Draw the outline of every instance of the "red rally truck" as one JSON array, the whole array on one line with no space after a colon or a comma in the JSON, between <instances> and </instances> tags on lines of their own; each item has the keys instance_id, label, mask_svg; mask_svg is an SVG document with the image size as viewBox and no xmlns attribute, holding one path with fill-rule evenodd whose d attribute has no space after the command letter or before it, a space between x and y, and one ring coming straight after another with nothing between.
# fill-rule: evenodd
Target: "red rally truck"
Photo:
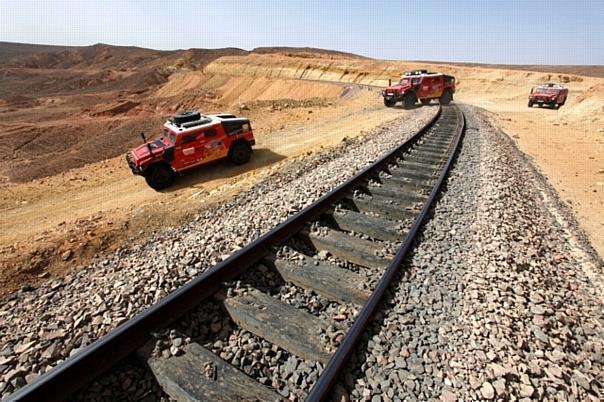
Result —
<instances>
[{"instance_id":1,"label":"red rally truck","mask_svg":"<svg viewBox=\"0 0 604 402\"><path fill-rule=\"evenodd\" d=\"M532 107L533 105L546 106L557 109L565 104L568 94L568 89L556 83L546 83L534 88L532 88L529 96L528 107Z\"/></svg>"},{"instance_id":2,"label":"red rally truck","mask_svg":"<svg viewBox=\"0 0 604 402\"><path fill-rule=\"evenodd\" d=\"M410 108L414 106L418 100L423 104L429 104L433 99L438 100L441 105L448 105L453 99L453 95L455 92L455 77L440 73L429 72L426 70L417 70L406 72L401 78L398 84L390 86L383 90L384 104L387 107L393 107L398 101L402 102L405 108Z\"/></svg>"},{"instance_id":3,"label":"red rally truck","mask_svg":"<svg viewBox=\"0 0 604 402\"><path fill-rule=\"evenodd\" d=\"M248 119L229 114L204 115L197 112L183 112L176 115L164 123L162 135L158 140L146 141L144 134L141 134L144 144L133 149L127 153L126 158L129 166L134 174L143 176L150 187L156 190L167 188L173 184L176 173L222 158L229 158L234 164L243 164L249 161L255 141L251 125Z\"/></svg>"}]
</instances>

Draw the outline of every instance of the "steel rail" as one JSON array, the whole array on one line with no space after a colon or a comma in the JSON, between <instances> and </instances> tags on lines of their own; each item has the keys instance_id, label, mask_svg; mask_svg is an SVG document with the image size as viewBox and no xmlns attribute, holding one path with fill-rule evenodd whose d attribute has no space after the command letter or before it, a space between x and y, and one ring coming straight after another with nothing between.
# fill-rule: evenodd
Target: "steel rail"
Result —
<instances>
[{"instance_id":1,"label":"steel rail","mask_svg":"<svg viewBox=\"0 0 604 402\"><path fill-rule=\"evenodd\" d=\"M216 291L220 284L235 278L270 252L271 247L278 246L300 231L307 222L317 219L330 207L351 191L368 181L378 171L387 165L391 158L411 146L439 120L443 108L439 106L437 113L429 122L409 139L359 172L354 176L254 241L236 252L228 258L203 273L124 323L111 331L51 370L9 396L8 400L31 401L62 401L91 381L108 370L115 364L137 350L149 339L150 333L166 326L178 319Z\"/></svg>"},{"instance_id":2,"label":"steel rail","mask_svg":"<svg viewBox=\"0 0 604 402\"><path fill-rule=\"evenodd\" d=\"M459 131L456 135L451 152L433 188L420 213L416 218L401 246L388 266L378 284L339 346L331 358L307 397L306 401L324 401L330 396L330 392L345 364L366 330L370 322L401 264L411 248L416 235L436 198L453 161L463 134L465 130L465 117L455 105L460 121Z\"/></svg>"}]
</instances>

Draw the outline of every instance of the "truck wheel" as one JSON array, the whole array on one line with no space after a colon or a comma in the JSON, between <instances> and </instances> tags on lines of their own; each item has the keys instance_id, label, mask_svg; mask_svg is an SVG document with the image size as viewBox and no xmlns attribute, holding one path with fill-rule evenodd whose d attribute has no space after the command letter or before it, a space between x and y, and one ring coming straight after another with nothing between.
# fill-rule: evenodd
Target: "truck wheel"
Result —
<instances>
[{"instance_id":1,"label":"truck wheel","mask_svg":"<svg viewBox=\"0 0 604 402\"><path fill-rule=\"evenodd\" d=\"M528 101L528 107L531 108L533 107L533 102L532 101Z\"/></svg>"},{"instance_id":2,"label":"truck wheel","mask_svg":"<svg viewBox=\"0 0 604 402\"><path fill-rule=\"evenodd\" d=\"M427 105L431 103L431 99L420 99L420 100L423 105Z\"/></svg>"},{"instance_id":3,"label":"truck wheel","mask_svg":"<svg viewBox=\"0 0 604 402\"><path fill-rule=\"evenodd\" d=\"M394 100L390 100L384 99L384 105L387 107L393 107L395 105L396 101Z\"/></svg>"},{"instance_id":4,"label":"truck wheel","mask_svg":"<svg viewBox=\"0 0 604 402\"><path fill-rule=\"evenodd\" d=\"M439 98L439 103L442 105L449 105L453 98L452 94L450 90L446 90Z\"/></svg>"},{"instance_id":5,"label":"truck wheel","mask_svg":"<svg viewBox=\"0 0 604 402\"><path fill-rule=\"evenodd\" d=\"M413 108L417 101L417 99L414 93L407 93L404 97L403 101L403 105L405 109L409 109Z\"/></svg>"},{"instance_id":6,"label":"truck wheel","mask_svg":"<svg viewBox=\"0 0 604 402\"><path fill-rule=\"evenodd\" d=\"M155 190L161 190L171 186L174 181L174 173L167 165L161 164L151 165L145 172L144 175L146 181L149 186Z\"/></svg>"},{"instance_id":7,"label":"truck wheel","mask_svg":"<svg viewBox=\"0 0 604 402\"><path fill-rule=\"evenodd\" d=\"M252 152L250 147L247 143L241 142L236 142L231 145L229 150L228 157L234 164L239 165L245 164L249 161Z\"/></svg>"}]
</instances>

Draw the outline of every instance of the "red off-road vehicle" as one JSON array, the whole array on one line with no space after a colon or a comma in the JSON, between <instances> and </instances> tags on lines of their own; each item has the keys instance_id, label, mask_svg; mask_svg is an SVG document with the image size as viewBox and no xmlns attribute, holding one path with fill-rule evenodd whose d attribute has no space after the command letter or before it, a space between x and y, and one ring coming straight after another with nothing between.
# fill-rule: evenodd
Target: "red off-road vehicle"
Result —
<instances>
[{"instance_id":1,"label":"red off-road vehicle","mask_svg":"<svg viewBox=\"0 0 604 402\"><path fill-rule=\"evenodd\" d=\"M529 96L528 107L532 107L535 103L541 107L545 105L556 109L565 104L568 94L568 89L556 83L546 83L535 88L532 88Z\"/></svg>"},{"instance_id":2,"label":"red off-road vehicle","mask_svg":"<svg viewBox=\"0 0 604 402\"><path fill-rule=\"evenodd\" d=\"M222 158L227 157L235 164L244 164L250 159L252 152L252 147L255 143L252 128L248 119L229 114L203 115L198 112L182 112L167 120L163 127L163 134L159 139L147 142L143 134L141 134L145 143L127 153L126 158L129 166L134 174L144 176L147 184L155 190L159 190L169 187L173 183L176 173L203 164Z\"/></svg>"},{"instance_id":3,"label":"red off-road vehicle","mask_svg":"<svg viewBox=\"0 0 604 402\"><path fill-rule=\"evenodd\" d=\"M440 73L433 73L426 70L415 70L417 71L406 72L401 78L400 82L396 85L390 86L382 91L385 106L392 107L398 102L402 102L405 108L410 108L414 106L418 100L423 104L429 104L432 99L438 99L440 104L447 105L453 100L453 95L455 92L455 77Z\"/></svg>"}]
</instances>

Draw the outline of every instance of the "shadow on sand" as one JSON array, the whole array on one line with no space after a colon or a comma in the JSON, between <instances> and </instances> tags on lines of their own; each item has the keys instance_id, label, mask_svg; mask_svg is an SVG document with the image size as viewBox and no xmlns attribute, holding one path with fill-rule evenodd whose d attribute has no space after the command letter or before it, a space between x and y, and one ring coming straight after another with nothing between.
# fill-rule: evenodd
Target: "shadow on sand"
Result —
<instances>
[{"instance_id":1,"label":"shadow on sand","mask_svg":"<svg viewBox=\"0 0 604 402\"><path fill-rule=\"evenodd\" d=\"M209 181L234 177L242 174L280 161L286 158L285 156L274 152L266 148L255 148L251 158L248 163L241 165L235 165L226 158L195 167L176 176L174 185L166 189L159 191L163 193L169 193L189 187L193 187Z\"/></svg>"}]
</instances>

